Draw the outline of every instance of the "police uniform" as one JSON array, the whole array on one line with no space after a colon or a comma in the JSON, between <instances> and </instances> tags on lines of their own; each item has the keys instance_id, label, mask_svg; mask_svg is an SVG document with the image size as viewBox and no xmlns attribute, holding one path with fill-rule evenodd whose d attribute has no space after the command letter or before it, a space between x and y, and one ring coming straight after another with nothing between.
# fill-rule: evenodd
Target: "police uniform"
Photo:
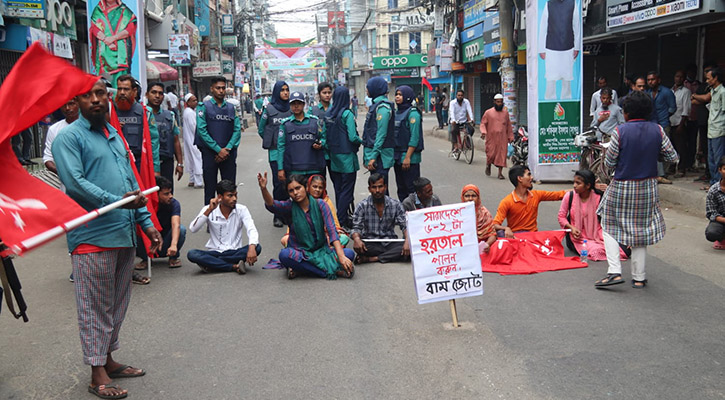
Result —
<instances>
[{"instance_id":1,"label":"police uniform","mask_svg":"<svg viewBox=\"0 0 725 400\"><path fill-rule=\"evenodd\" d=\"M172 182L172 190L173 192L174 171L175 141L179 134L179 130L174 113L168 110L160 110L159 114L154 113L155 122L159 133L159 147L160 169L160 174Z\"/></svg>"},{"instance_id":2,"label":"police uniform","mask_svg":"<svg viewBox=\"0 0 725 400\"><path fill-rule=\"evenodd\" d=\"M116 112L119 120L122 126L122 132L129 147L135 158L136 168L140 171L141 158L143 146L144 114L148 124L151 142L153 161L155 172L160 172L159 145L159 135L153 114L149 111L139 102L134 102L130 109L126 111L116 108Z\"/></svg>"},{"instance_id":3,"label":"police uniform","mask_svg":"<svg viewBox=\"0 0 725 400\"><path fill-rule=\"evenodd\" d=\"M304 116L301 121L296 119L294 115L287 118L281 123L278 140L278 165L281 165L286 175L299 174L307 176L314 174L324 174L326 164L323 148L317 149L312 148L316 142L325 147L324 126L317 116L309 114ZM304 97L298 91L290 95L290 103L297 101L304 101Z\"/></svg>"},{"instance_id":4,"label":"police uniform","mask_svg":"<svg viewBox=\"0 0 725 400\"><path fill-rule=\"evenodd\" d=\"M421 153L424 147L423 140L421 114L419 110L413 106L404 111L396 113L394 121L395 127L395 145L394 156L395 162L394 167L396 178L396 182L398 199L402 202L410 194L416 192L413 183L420 175L420 169ZM411 157L409 170L404 171L402 165L409 147L414 147L415 149Z\"/></svg>"},{"instance_id":5,"label":"police uniform","mask_svg":"<svg viewBox=\"0 0 725 400\"><path fill-rule=\"evenodd\" d=\"M387 184L389 168L393 166L394 162L393 158L395 141L394 132L393 104L384 96L380 96L375 99L366 116L363 134L363 143L364 149L363 160L366 167L370 159L376 159L376 168L374 172L382 174Z\"/></svg>"}]
</instances>

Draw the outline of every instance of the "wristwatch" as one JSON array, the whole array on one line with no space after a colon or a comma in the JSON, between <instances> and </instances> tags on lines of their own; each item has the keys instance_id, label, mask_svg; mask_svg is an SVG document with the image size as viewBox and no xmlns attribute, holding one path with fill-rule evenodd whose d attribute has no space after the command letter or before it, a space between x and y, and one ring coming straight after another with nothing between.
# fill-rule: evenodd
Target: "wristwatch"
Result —
<instances>
[{"instance_id":1,"label":"wristwatch","mask_svg":"<svg viewBox=\"0 0 725 400\"><path fill-rule=\"evenodd\" d=\"M178 166L176 167L182 167L183 169L184 165L181 163L180 163L176 165Z\"/></svg>"}]
</instances>

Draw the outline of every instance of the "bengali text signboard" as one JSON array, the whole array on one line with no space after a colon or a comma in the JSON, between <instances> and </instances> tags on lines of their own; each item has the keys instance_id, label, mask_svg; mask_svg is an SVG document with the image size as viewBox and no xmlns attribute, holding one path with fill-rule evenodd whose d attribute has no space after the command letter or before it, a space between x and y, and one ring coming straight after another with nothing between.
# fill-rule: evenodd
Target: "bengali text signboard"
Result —
<instances>
[{"instance_id":1,"label":"bengali text signboard","mask_svg":"<svg viewBox=\"0 0 725 400\"><path fill-rule=\"evenodd\" d=\"M483 294L483 284L476 229L475 203L469 202L428 208L407 213L408 230L410 237L412 261L417 295L419 304L455 299Z\"/></svg>"}]
</instances>

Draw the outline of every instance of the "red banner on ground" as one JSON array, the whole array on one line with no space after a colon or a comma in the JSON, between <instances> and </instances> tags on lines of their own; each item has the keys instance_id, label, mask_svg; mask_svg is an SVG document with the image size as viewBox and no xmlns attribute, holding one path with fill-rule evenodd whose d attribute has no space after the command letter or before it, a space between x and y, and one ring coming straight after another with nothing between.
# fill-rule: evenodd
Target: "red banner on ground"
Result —
<instances>
[{"instance_id":1,"label":"red banner on ground","mask_svg":"<svg viewBox=\"0 0 725 400\"><path fill-rule=\"evenodd\" d=\"M496 272L502 275L525 274L530 274L548 271L581 268L587 267L587 263L582 263L578 257L565 257L562 242L565 231L540 231L540 232L515 233L515 239L509 239L499 238L491 247L490 252L481 254L482 272Z\"/></svg>"}]
</instances>

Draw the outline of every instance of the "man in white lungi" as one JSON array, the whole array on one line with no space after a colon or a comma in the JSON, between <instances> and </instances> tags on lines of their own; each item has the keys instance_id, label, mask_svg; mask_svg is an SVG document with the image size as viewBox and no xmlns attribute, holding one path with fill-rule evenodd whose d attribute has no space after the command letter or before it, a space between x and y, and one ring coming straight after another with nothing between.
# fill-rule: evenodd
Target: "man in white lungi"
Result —
<instances>
[{"instance_id":1,"label":"man in white lungi","mask_svg":"<svg viewBox=\"0 0 725 400\"><path fill-rule=\"evenodd\" d=\"M545 50L539 52L540 57L545 60L546 70L545 74L546 84L545 99L556 99L556 81L562 81L560 99L568 99L572 98L571 83L574 78L573 68L575 59L579 56L581 47L580 14L575 0L549 0L543 9L539 26L538 48Z\"/></svg>"},{"instance_id":2,"label":"man in white lungi","mask_svg":"<svg viewBox=\"0 0 725 400\"><path fill-rule=\"evenodd\" d=\"M197 97L191 93L187 93L184 97L185 107L183 114L183 123L182 128L183 132L184 148L183 152L187 169L189 172L190 177L188 186L200 188L203 187L202 164L200 150L194 145L194 141L196 133L196 114L195 110L198 103Z\"/></svg>"}]
</instances>

